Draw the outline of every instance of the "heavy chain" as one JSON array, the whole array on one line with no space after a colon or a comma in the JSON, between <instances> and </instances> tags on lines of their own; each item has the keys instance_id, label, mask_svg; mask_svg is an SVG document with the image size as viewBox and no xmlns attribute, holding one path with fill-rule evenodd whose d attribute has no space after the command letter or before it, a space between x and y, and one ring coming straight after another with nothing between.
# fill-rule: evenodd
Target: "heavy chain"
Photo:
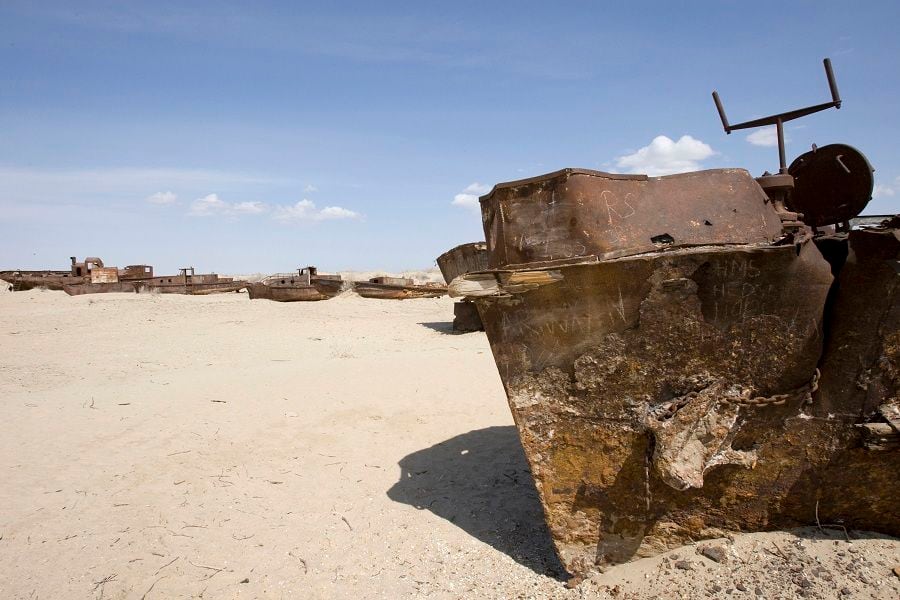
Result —
<instances>
[{"instance_id":1,"label":"heavy chain","mask_svg":"<svg viewBox=\"0 0 900 600\"><path fill-rule=\"evenodd\" d=\"M789 392L766 397L761 396L751 397L752 392L749 389L745 390L738 396L725 396L725 401L730 403L756 407L761 406L773 406L784 405L787 401L795 399L802 399L805 404L812 404L812 395L818 388L818 383L820 376L820 372L817 368L812 378L808 383Z\"/></svg>"},{"instance_id":2,"label":"heavy chain","mask_svg":"<svg viewBox=\"0 0 900 600\"><path fill-rule=\"evenodd\" d=\"M789 400L802 399L805 404L812 404L812 394L817 390L821 371L817 369L809 382L789 392L766 397L762 396L752 396L752 390L746 389L738 393L725 394L720 397L723 402L751 407L774 406L785 405ZM700 395L704 388L695 390L678 397L669 403L658 407L651 412L659 420L667 420L672 418L678 411Z\"/></svg>"}]
</instances>

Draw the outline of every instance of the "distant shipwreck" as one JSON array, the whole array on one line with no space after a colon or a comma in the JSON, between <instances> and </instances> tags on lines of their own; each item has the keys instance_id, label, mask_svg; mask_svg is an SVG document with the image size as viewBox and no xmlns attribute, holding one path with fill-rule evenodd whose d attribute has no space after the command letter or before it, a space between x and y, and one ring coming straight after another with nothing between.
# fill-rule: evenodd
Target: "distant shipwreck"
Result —
<instances>
[{"instance_id":1,"label":"distant shipwreck","mask_svg":"<svg viewBox=\"0 0 900 600\"><path fill-rule=\"evenodd\" d=\"M65 291L68 295L78 295L99 293L146 292L200 295L237 291L246 287L248 282L214 274L195 274L193 267L181 268L178 275L155 275L152 265L130 265L122 269L106 266L99 257L85 258L83 262L78 262L76 257L71 257L71 267L69 271L32 271L12 270L0 272L0 279L9 282L13 291L24 291L37 288Z\"/></svg>"},{"instance_id":2,"label":"distant shipwreck","mask_svg":"<svg viewBox=\"0 0 900 600\"><path fill-rule=\"evenodd\" d=\"M817 524L900 533L900 503L897 499L900 448L900 217L856 219L872 195L873 170L861 153L842 143L816 148L786 165L782 123L841 103L829 62L825 59L831 102L731 126L716 94L715 99L726 131L773 124L778 130L780 171L754 178L744 169L717 169L659 177L570 169L499 185L480 199L489 266L453 278L450 295L473 302L480 313L559 556L572 574L657 553L688 542L730 533Z\"/></svg>"},{"instance_id":3,"label":"distant shipwreck","mask_svg":"<svg viewBox=\"0 0 900 600\"><path fill-rule=\"evenodd\" d=\"M354 290L361 296L367 298L402 300L416 298L434 298L446 295L448 291L446 286L434 282L416 283L413 279L384 276L371 278L367 281L354 282Z\"/></svg>"},{"instance_id":4,"label":"distant shipwreck","mask_svg":"<svg viewBox=\"0 0 900 600\"><path fill-rule=\"evenodd\" d=\"M332 298L342 291L349 282L343 282L341 275L329 275L319 274L317 268L312 265L298 270L296 274L291 273L270 275L258 282L252 283L247 286L250 299L264 299L282 302L307 301L318 301Z\"/></svg>"}]
</instances>

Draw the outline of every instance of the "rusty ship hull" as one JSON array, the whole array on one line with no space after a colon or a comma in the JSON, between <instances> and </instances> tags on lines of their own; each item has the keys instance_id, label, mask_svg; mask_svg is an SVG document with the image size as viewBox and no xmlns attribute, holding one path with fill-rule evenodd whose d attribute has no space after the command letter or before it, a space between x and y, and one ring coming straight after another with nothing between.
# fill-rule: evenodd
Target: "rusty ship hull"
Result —
<instances>
[{"instance_id":1,"label":"rusty ship hull","mask_svg":"<svg viewBox=\"0 0 900 600\"><path fill-rule=\"evenodd\" d=\"M311 283L293 282L288 281L283 284L279 282L265 283L261 282L248 284L247 288L250 299L264 299L282 302L311 301L318 301L330 299L339 294L344 287L345 281L326 279L318 280L314 279Z\"/></svg>"},{"instance_id":2,"label":"rusty ship hull","mask_svg":"<svg viewBox=\"0 0 900 600\"><path fill-rule=\"evenodd\" d=\"M138 291L139 281L127 280L123 281L102 283L95 283L87 282L75 284L68 284L63 286L63 290L70 296L101 293L135 293Z\"/></svg>"},{"instance_id":3,"label":"rusty ship hull","mask_svg":"<svg viewBox=\"0 0 900 600\"><path fill-rule=\"evenodd\" d=\"M34 289L45 289L59 291L63 290L65 285L81 282L85 278L74 276L67 271L25 272L27 271L9 271L5 272L0 272L0 280L6 281L12 287L12 291L26 291Z\"/></svg>"},{"instance_id":4,"label":"rusty ship hull","mask_svg":"<svg viewBox=\"0 0 900 600\"><path fill-rule=\"evenodd\" d=\"M136 286L138 293L155 293L172 294L195 295L207 295L211 294L237 292L248 287L247 281L221 282L189 283L155 283L143 281L145 282L139 282Z\"/></svg>"},{"instance_id":5,"label":"rusty ship hull","mask_svg":"<svg viewBox=\"0 0 900 600\"><path fill-rule=\"evenodd\" d=\"M846 249L824 258L807 229L788 229L760 186L742 169L717 170L655 178L570 169L496 187L481 202L490 268L455 280L450 293L477 303L558 554L569 572L577 574L732 531L755 531L826 522L900 535L900 510L894 494L900 453L890 450L894 432L877 414L897 396L900 383L897 229L851 234L835 241ZM877 279L878 302L861 302L858 286L843 282ZM867 335L854 337L844 315L857 313ZM850 359L840 351L850 339L860 350ZM840 343L831 332L848 334ZM860 377L872 383L860 391Z\"/></svg>"},{"instance_id":6,"label":"rusty ship hull","mask_svg":"<svg viewBox=\"0 0 900 600\"><path fill-rule=\"evenodd\" d=\"M457 246L439 256L436 261L447 284L450 285L454 279L467 273L483 271L488 268L488 258L487 245L483 242L474 242ZM464 299L454 304L454 311L453 330L459 332L482 331L484 328L476 306L473 302Z\"/></svg>"},{"instance_id":7,"label":"rusty ship hull","mask_svg":"<svg viewBox=\"0 0 900 600\"><path fill-rule=\"evenodd\" d=\"M429 298L437 298L447 294L447 287L436 285L418 285L412 284L406 285L398 284L378 283L369 281L367 282L354 282L354 289L359 295L366 298L400 300L406 299Z\"/></svg>"},{"instance_id":8,"label":"rusty ship hull","mask_svg":"<svg viewBox=\"0 0 900 600\"><path fill-rule=\"evenodd\" d=\"M440 255L436 260L438 266L445 281L448 285L457 277L466 273L482 271L488 268L488 257L487 246L485 242L472 242L457 246Z\"/></svg>"}]
</instances>

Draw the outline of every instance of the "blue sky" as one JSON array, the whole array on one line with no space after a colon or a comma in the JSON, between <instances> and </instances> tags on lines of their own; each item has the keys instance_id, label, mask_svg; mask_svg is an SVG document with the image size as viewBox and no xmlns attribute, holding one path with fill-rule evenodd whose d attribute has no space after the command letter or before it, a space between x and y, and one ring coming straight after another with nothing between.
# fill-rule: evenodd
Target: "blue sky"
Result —
<instances>
[{"instance_id":1,"label":"blue sky","mask_svg":"<svg viewBox=\"0 0 900 600\"><path fill-rule=\"evenodd\" d=\"M777 152L764 131L748 141L748 131L724 135L709 94L718 88L732 123L829 99L821 58L831 56L845 106L789 124L788 160L815 144L848 143L864 151L876 169L877 194L867 213L900 212L900 120L897 109L900 92L900 2L497 2L244 2L0 2L0 268L66 267L68 255L98 255L114 265L148 262L167 272L184 265L220 272L284 271L309 262L325 270L422 268L452 245L484 238L473 198L495 183L570 167L662 173L685 169L740 166L756 174L777 168Z\"/></svg>"}]
</instances>

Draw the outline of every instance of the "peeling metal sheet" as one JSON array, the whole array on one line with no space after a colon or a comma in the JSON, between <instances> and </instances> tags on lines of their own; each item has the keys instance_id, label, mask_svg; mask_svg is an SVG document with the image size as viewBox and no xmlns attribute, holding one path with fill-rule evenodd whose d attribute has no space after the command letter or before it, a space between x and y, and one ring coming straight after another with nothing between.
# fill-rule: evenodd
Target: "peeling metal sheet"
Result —
<instances>
[{"instance_id":1,"label":"peeling metal sheet","mask_svg":"<svg viewBox=\"0 0 900 600\"><path fill-rule=\"evenodd\" d=\"M704 245L771 243L782 235L781 221L759 186L746 170L740 169L721 169L661 177L625 176L579 169L566 169L540 177L498 185L480 200L491 268L576 262L586 257L614 258L667 248Z\"/></svg>"}]
</instances>

